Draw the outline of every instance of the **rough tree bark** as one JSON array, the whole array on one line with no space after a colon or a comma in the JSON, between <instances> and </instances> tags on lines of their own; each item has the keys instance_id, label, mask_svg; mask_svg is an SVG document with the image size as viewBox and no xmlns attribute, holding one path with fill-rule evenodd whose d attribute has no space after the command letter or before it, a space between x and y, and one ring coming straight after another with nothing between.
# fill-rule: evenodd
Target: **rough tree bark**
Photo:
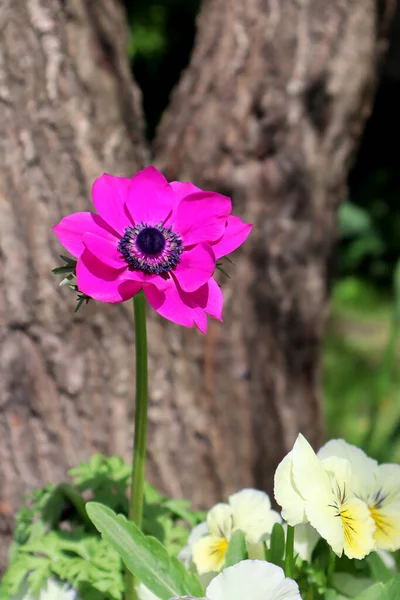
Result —
<instances>
[{"instance_id":1,"label":"rough tree bark","mask_svg":"<svg viewBox=\"0 0 400 600\"><path fill-rule=\"evenodd\" d=\"M198 39L191 64L183 78L156 141L157 160L167 175L232 193L237 213L256 224L251 243L235 257L232 281L224 283L226 305L224 326L213 323L206 338L151 316L149 327L151 379L149 477L169 493L191 497L197 505L209 503L244 485L271 486L272 469L301 429L315 445L321 441L320 374L320 347L327 302L328 269L335 240L335 210L345 184L349 160L371 102L378 51L377 16L373 0L246 0L207 0L200 15ZM125 53L126 27L118 0L3 0L0 9L0 138L1 150L0 171L0 562L4 562L14 513L23 493L43 482L64 479L66 470L96 450L129 456L134 378L130 305L115 307L91 304L75 316L73 299L49 273L61 249L49 228L66 213L90 208L90 182L103 171L129 176L149 161L143 136L140 94L132 82Z\"/></svg>"}]
</instances>

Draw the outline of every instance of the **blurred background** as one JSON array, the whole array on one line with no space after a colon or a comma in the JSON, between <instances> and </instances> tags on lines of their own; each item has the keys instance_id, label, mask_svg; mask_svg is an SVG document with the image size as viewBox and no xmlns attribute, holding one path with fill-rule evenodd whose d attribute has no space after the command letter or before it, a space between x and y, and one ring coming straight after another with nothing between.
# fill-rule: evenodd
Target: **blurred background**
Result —
<instances>
[{"instance_id":1,"label":"blurred background","mask_svg":"<svg viewBox=\"0 0 400 600\"><path fill-rule=\"evenodd\" d=\"M132 303L115 306L93 302L74 315L76 297L51 274L63 250L50 228L67 214L92 209L91 184L102 172L128 177L152 162L171 180L191 181L200 187L232 196L234 213L254 225L251 238L235 255L230 279L220 280L224 291L224 324L210 320L207 336L173 325L149 310L149 362L151 371L147 478L172 497L189 498L195 507L207 507L243 487L257 487L271 492L275 468L301 431L316 449L328 437L340 436L360 446L381 461L400 461L400 265L400 177L398 165L400 78L400 20L397 0L311 0L307 3L228 0L124 0L48 0L38 3L14 0L1 9L0 116L0 398L0 573L6 561L15 515L24 494L47 483L64 481L68 470L97 452L131 458L134 394Z\"/></svg>"},{"instance_id":2,"label":"blurred background","mask_svg":"<svg viewBox=\"0 0 400 600\"><path fill-rule=\"evenodd\" d=\"M400 461L400 347L399 343L400 297L400 178L398 142L400 131L400 17L397 9L391 40L373 110L362 138L355 163L348 180L348 196L344 198L338 215L340 238L332 287L331 307L324 351L324 406L327 437L342 437L362 447L382 461ZM129 55L132 71L143 93L143 103L147 124L147 138L152 139L170 93L189 61L195 33L195 21L200 5L199 0L125 0L130 30Z\"/></svg>"}]
</instances>

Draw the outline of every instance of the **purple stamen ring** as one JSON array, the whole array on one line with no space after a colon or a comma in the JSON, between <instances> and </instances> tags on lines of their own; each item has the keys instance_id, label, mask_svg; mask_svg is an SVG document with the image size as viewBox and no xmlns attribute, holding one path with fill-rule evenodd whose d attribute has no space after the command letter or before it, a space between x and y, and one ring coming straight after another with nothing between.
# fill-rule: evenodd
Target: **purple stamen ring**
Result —
<instances>
[{"instance_id":1,"label":"purple stamen ring","mask_svg":"<svg viewBox=\"0 0 400 600\"><path fill-rule=\"evenodd\" d=\"M123 237L119 240L118 249L132 270L140 270L147 273L154 274L159 274L171 271L179 262L183 249L182 238L170 228L164 228L161 223L153 226L141 222L133 227L127 227Z\"/></svg>"}]
</instances>

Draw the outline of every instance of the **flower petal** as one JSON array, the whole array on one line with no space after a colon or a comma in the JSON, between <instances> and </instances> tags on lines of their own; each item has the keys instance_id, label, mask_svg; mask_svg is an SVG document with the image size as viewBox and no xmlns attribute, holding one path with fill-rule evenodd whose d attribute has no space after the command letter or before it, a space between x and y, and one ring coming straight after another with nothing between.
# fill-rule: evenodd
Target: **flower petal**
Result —
<instances>
[{"instance_id":1,"label":"flower petal","mask_svg":"<svg viewBox=\"0 0 400 600\"><path fill-rule=\"evenodd\" d=\"M144 292L151 306L162 316L180 325L188 327L198 326L202 333L205 333L204 327L204 320L202 321L200 315L207 303L208 295L208 286L204 285L194 292L188 293L183 291L173 277L164 281L165 286L162 290L153 285L144 287Z\"/></svg>"},{"instance_id":2,"label":"flower petal","mask_svg":"<svg viewBox=\"0 0 400 600\"><path fill-rule=\"evenodd\" d=\"M294 483L301 495L306 501L321 494L326 492L331 493L331 485L330 478L311 446L302 434L299 434L292 451L293 470L292 470Z\"/></svg>"},{"instance_id":3,"label":"flower petal","mask_svg":"<svg viewBox=\"0 0 400 600\"><path fill-rule=\"evenodd\" d=\"M233 512L231 506L226 503L218 503L207 513L207 522L209 533L214 536L218 536L223 537L229 540L232 532L234 523L233 518Z\"/></svg>"},{"instance_id":4,"label":"flower petal","mask_svg":"<svg viewBox=\"0 0 400 600\"><path fill-rule=\"evenodd\" d=\"M199 540L204 537L208 535L208 526L206 522L202 522L194 527L193 528L190 533L187 541L187 545L183 547L178 554L179 560L189 569L192 562L192 546Z\"/></svg>"},{"instance_id":5,"label":"flower petal","mask_svg":"<svg viewBox=\"0 0 400 600\"><path fill-rule=\"evenodd\" d=\"M126 205L131 217L136 224L143 223L150 225L155 225L166 220L175 205L175 199L174 192L163 175L154 167L150 166L139 172L132 178L127 197Z\"/></svg>"},{"instance_id":6,"label":"flower petal","mask_svg":"<svg viewBox=\"0 0 400 600\"><path fill-rule=\"evenodd\" d=\"M229 503L232 509L233 518L235 529L240 529L245 535L246 541L252 544L257 544L271 533L274 524L281 521L279 514L271 509L271 503L269 497L266 493L259 490L251 489L244 489L239 492L230 496Z\"/></svg>"},{"instance_id":7,"label":"flower petal","mask_svg":"<svg viewBox=\"0 0 400 600\"><path fill-rule=\"evenodd\" d=\"M308 523L304 524L296 525L294 532L294 546L295 554L298 554L301 559L310 563L313 551L320 538L320 536L316 530Z\"/></svg>"},{"instance_id":8,"label":"flower petal","mask_svg":"<svg viewBox=\"0 0 400 600\"><path fill-rule=\"evenodd\" d=\"M206 306L204 308L205 312L216 319L222 322L223 296L222 291L220 287L214 278L210 278L207 283L208 289L208 297Z\"/></svg>"},{"instance_id":9,"label":"flower petal","mask_svg":"<svg viewBox=\"0 0 400 600\"><path fill-rule=\"evenodd\" d=\"M127 268L127 264L118 250L118 238L109 239L90 233L85 233L83 237L83 244L94 256L103 263L115 269Z\"/></svg>"},{"instance_id":10,"label":"flower petal","mask_svg":"<svg viewBox=\"0 0 400 600\"><path fill-rule=\"evenodd\" d=\"M295 484L293 477L293 470L292 451L281 461L276 470L274 480L274 495L277 502L282 508L282 516L290 526L301 524L306 522L305 507L305 501Z\"/></svg>"},{"instance_id":11,"label":"flower petal","mask_svg":"<svg viewBox=\"0 0 400 600\"><path fill-rule=\"evenodd\" d=\"M199 574L202 574L214 571L219 571L224 565L225 556L228 545L228 541L226 538L218 536L209 535L202 538L193 545L192 551L193 561Z\"/></svg>"},{"instance_id":12,"label":"flower petal","mask_svg":"<svg viewBox=\"0 0 400 600\"><path fill-rule=\"evenodd\" d=\"M253 225L245 223L238 217L234 216L230 216L227 220L224 233L221 239L212 245L215 255L217 259L226 256L238 248L248 237L252 229Z\"/></svg>"},{"instance_id":13,"label":"flower petal","mask_svg":"<svg viewBox=\"0 0 400 600\"><path fill-rule=\"evenodd\" d=\"M225 225L231 210L231 199L218 193L208 192L197 192L185 197L178 205L173 216L166 224L181 235L185 246L196 244L202 242L206 242L210 243L219 240L222 236L225 230Z\"/></svg>"},{"instance_id":14,"label":"flower petal","mask_svg":"<svg viewBox=\"0 0 400 600\"><path fill-rule=\"evenodd\" d=\"M179 263L174 270L174 274L179 283L180 287L187 292L192 292L198 289L210 279L215 271L216 263L215 257L211 247L207 244L203 243L195 246L191 249L183 252Z\"/></svg>"},{"instance_id":15,"label":"flower petal","mask_svg":"<svg viewBox=\"0 0 400 600\"><path fill-rule=\"evenodd\" d=\"M78 258L85 249L83 242L83 238L84 234L89 232L108 239L113 239L115 236L112 230L100 216L89 212L78 212L65 217L56 225L52 229L57 236L60 242L74 257Z\"/></svg>"},{"instance_id":16,"label":"flower petal","mask_svg":"<svg viewBox=\"0 0 400 600\"><path fill-rule=\"evenodd\" d=\"M131 298L144 286L139 282L121 280L121 271L111 267L98 260L89 250L85 249L78 261L77 266L77 282L80 291L95 299L103 302L114 303L122 302Z\"/></svg>"},{"instance_id":17,"label":"flower petal","mask_svg":"<svg viewBox=\"0 0 400 600\"><path fill-rule=\"evenodd\" d=\"M350 463L352 470L352 489L354 493L363 499L367 498L370 491L374 484L375 474L378 463L373 459L367 456L362 450L357 447L352 445L341 439L334 439L329 441L318 451L317 456L322 460L333 456L345 459Z\"/></svg>"},{"instance_id":18,"label":"flower petal","mask_svg":"<svg viewBox=\"0 0 400 600\"><path fill-rule=\"evenodd\" d=\"M206 596L211 600L301 600L299 589L295 581L284 577L284 573L281 568L265 561L254 560L245 560L225 569L211 581L206 590Z\"/></svg>"},{"instance_id":19,"label":"flower petal","mask_svg":"<svg viewBox=\"0 0 400 600\"><path fill-rule=\"evenodd\" d=\"M115 231L118 235L122 237L127 227L133 224L126 210L125 204L131 182L130 178L117 177L104 173L101 177L97 178L94 183L92 189L92 197L94 206L99 214Z\"/></svg>"},{"instance_id":20,"label":"flower petal","mask_svg":"<svg viewBox=\"0 0 400 600\"><path fill-rule=\"evenodd\" d=\"M197 327L202 334L206 334L208 322L206 314L203 309L197 308L194 311L194 313L193 318L195 326Z\"/></svg>"},{"instance_id":21,"label":"flower petal","mask_svg":"<svg viewBox=\"0 0 400 600\"><path fill-rule=\"evenodd\" d=\"M376 544L378 548L394 551L400 548L400 465L392 464L384 464L377 467L374 487L370 497L369 506L371 515L375 522L376 527L375 538Z\"/></svg>"},{"instance_id":22,"label":"flower petal","mask_svg":"<svg viewBox=\"0 0 400 600\"><path fill-rule=\"evenodd\" d=\"M324 538L338 556L342 555L344 547L344 530L342 522L338 515L338 510L332 502L335 502L334 495L325 493L310 499L306 504L306 512L307 518L312 526L316 529L320 536Z\"/></svg>"},{"instance_id":23,"label":"flower petal","mask_svg":"<svg viewBox=\"0 0 400 600\"><path fill-rule=\"evenodd\" d=\"M169 183L174 191L175 197L178 204L181 200L185 197L193 193L199 192L203 191L193 184L189 182L184 182L174 181Z\"/></svg>"}]
</instances>

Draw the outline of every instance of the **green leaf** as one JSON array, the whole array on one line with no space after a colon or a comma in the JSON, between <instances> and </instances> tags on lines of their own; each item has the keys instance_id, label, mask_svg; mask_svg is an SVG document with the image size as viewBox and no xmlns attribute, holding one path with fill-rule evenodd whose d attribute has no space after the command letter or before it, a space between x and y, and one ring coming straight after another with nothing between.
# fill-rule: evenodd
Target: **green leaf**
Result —
<instances>
[{"instance_id":1,"label":"green leaf","mask_svg":"<svg viewBox=\"0 0 400 600\"><path fill-rule=\"evenodd\" d=\"M234 565L239 562L248 558L248 556L245 537L242 531L238 530L233 533L226 552L225 559L225 566L228 567Z\"/></svg>"},{"instance_id":2,"label":"green leaf","mask_svg":"<svg viewBox=\"0 0 400 600\"><path fill-rule=\"evenodd\" d=\"M356 596L355 600L383 600L384 596L383 597L384 589L384 585L380 582L371 587L370 587L365 590L360 594ZM391 600L395 600L394 596Z\"/></svg>"},{"instance_id":3,"label":"green leaf","mask_svg":"<svg viewBox=\"0 0 400 600\"><path fill-rule=\"evenodd\" d=\"M396 321L400 321L400 260L398 260L395 267L394 272L393 278L394 290L395 314Z\"/></svg>"},{"instance_id":4,"label":"green leaf","mask_svg":"<svg viewBox=\"0 0 400 600\"><path fill-rule=\"evenodd\" d=\"M358 236L365 234L371 230L372 224L370 216L366 210L349 201L342 203L339 209L339 229L341 237L345 238L349 237Z\"/></svg>"},{"instance_id":5,"label":"green leaf","mask_svg":"<svg viewBox=\"0 0 400 600\"><path fill-rule=\"evenodd\" d=\"M393 576L392 572L390 571L381 558L376 552L372 552L365 559L370 569L372 578L376 581L385 583L390 580Z\"/></svg>"},{"instance_id":6,"label":"green leaf","mask_svg":"<svg viewBox=\"0 0 400 600\"><path fill-rule=\"evenodd\" d=\"M272 530L270 541L270 547L268 553L268 561L278 566L283 567L283 561L285 549L285 533L283 528L281 524L275 523Z\"/></svg>"},{"instance_id":7,"label":"green leaf","mask_svg":"<svg viewBox=\"0 0 400 600\"><path fill-rule=\"evenodd\" d=\"M349 598L353 598L360 594L375 584L376 582L369 578L364 577L356 576L352 573L342 572L336 572L333 577L333 585L335 590L348 597Z\"/></svg>"},{"instance_id":8,"label":"green leaf","mask_svg":"<svg viewBox=\"0 0 400 600\"><path fill-rule=\"evenodd\" d=\"M132 573L157 596L162 600L167 600L172 597L188 595L202 597L203 591L199 581L195 575L188 572L184 566L178 559L169 556L163 545L154 538L146 536L140 531L134 523L128 521L121 515L117 516L111 509L98 503L89 502L86 506L87 513L94 524L103 536L118 553L128 569Z\"/></svg>"},{"instance_id":9,"label":"green leaf","mask_svg":"<svg viewBox=\"0 0 400 600\"><path fill-rule=\"evenodd\" d=\"M384 589L382 594L379 598L379 600L398 600L400 597L400 574L398 574L385 584ZM366 599L361 599L364 600Z\"/></svg>"}]
</instances>

